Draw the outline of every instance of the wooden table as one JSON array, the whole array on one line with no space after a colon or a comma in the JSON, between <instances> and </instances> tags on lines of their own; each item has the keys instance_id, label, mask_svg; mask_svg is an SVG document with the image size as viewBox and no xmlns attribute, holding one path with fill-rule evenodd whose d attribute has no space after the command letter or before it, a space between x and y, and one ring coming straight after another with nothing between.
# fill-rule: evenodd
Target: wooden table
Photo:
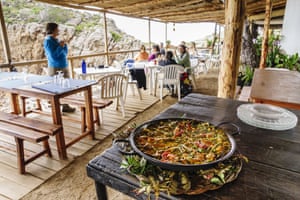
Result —
<instances>
[{"instance_id":1,"label":"wooden table","mask_svg":"<svg viewBox=\"0 0 300 200\"><path fill-rule=\"evenodd\" d=\"M35 75L31 78L36 81L26 82L24 80L16 78L13 80L4 80L1 76L6 77L2 74L0 74L0 91L3 91L11 94L11 100L12 112L16 114L20 113L18 98L19 95L37 98L38 99L43 99L47 100L51 103L51 107L53 123L59 125L63 125L60 106L60 99L67 96L82 92L84 92L85 102L86 106L87 126L87 131L71 141L67 145L64 137L64 130L62 129L60 133L56 135L56 140L58 152L61 159L66 159L67 155L66 148L73 144L82 138L88 135L94 140L94 125L93 121L92 100L92 90L91 86L96 83L93 81L85 81L81 80L80 84L77 84L75 88L66 89L65 91L49 92L38 89L33 88L33 85L37 84L44 81L49 81L53 78L46 76L39 76ZM20 73L15 75L20 78Z\"/></svg>"},{"instance_id":2,"label":"wooden table","mask_svg":"<svg viewBox=\"0 0 300 200\"><path fill-rule=\"evenodd\" d=\"M241 135L235 137L238 151L249 158L249 163L244 164L243 168L237 179L233 182L225 185L220 189L206 192L200 195L194 196L188 196L184 195L176 196L170 196L161 193L160 199L189 199L193 200L206 199L286 199L299 199L300 195L300 128L298 124L294 129L285 131L274 131L257 128L246 124L239 120L236 115L237 107L246 102L218 98L199 94L190 94L178 103L170 107L155 118L163 118L178 117L185 115L188 117L206 121L216 124L225 121L235 122L241 129ZM122 159L122 155L113 147L102 154L90 161L87 167L87 172L88 176L95 180L97 195L100 200L106 199L106 192L105 185L113 188L137 199L146 199L145 195L137 195L132 191L140 186L138 181L134 178L120 169L120 163ZM300 111L293 111L300 118Z\"/></svg>"}]
</instances>

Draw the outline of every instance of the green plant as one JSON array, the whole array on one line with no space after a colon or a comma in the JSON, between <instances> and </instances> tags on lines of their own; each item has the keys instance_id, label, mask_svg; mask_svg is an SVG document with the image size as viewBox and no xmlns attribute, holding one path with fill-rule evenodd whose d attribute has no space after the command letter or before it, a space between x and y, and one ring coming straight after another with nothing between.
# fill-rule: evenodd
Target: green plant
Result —
<instances>
[{"instance_id":1,"label":"green plant","mask_svg":"<svg viewBox=\"0 0 300 200\"><path fill-rule=\"evenodd\" d=\"M206 41L207 47L211 47L213 43L213 40L211 39L206 39Z\"/></svg>"},{"instance_id":2,"label":"green plant","mask_svg":"<svg viewBox=\"0 0 300 200\"><path fill-rule=\"evenodd\" d=\"M81 22L81 24L78 24L75 28L75 32L78 33L83 31L84 30L84 26Z\"/></svg>"},{"instance_id":3,"label":"green plant","mask_svg":"<svg viewBox=\"0 0 300 200\"><path fill-rule=\"evenodd\" d=\"M290 70L295 70L300 71L300 63L298 62L299 60L299 56L297 52L296 54L290 55L292 56L286 55L281 55L276 58L276 62L274 62L278 64L274 65L278 68L286 68Z\"/></svg>"},{"instance_id":4,"label":"green plant","mask_svg":"<svg viewBox=\"0 0 300 200\"><path fill-rule=\"evenodd\" d=\"M119 34L115 32L112 31L110 32L113 40L113 42L117 42L121 40L122 38L123 37Z\"/></svg>"},{"instance_id":5,"label":"green plant","mask_svg":"<svg viewBox=\"0 0 300 200\"><path fill-rule=\"evenodd\" d=\"M254 68L250 67L251 66L247 66L246 65L245 70L243 73L242 80L244 83L244 85L251 85L254 73Z\"/></svg>"},{"instance_id":6,"label":"green plant","mask_svg":"<svg viewBox=\"0 0 300 200\"><path fill-rule=\"evenodd\" d=\"M282 38L279 34L275 34L274 32L271 32L268 42L268 52L266 60L266 66L269 67L286 68L290 70L295 70L300 71L300 68L299 57L298 53L291 55L287 55L282 51L281 47L280 42ZM259 58L261 55L262 37L259 37L254 44L255 45L256 53Z\"/></svg>"}]
</instances>

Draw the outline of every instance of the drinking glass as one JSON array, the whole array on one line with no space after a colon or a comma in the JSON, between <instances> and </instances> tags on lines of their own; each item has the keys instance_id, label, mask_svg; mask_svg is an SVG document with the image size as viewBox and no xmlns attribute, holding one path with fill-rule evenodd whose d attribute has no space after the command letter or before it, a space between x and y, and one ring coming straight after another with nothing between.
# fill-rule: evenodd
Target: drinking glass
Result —
<instances>
[{"instance_id":1,"label":"drinking glass","mask_svg":"<svg viewBox=\"0 0 300 200\"><path fill-rule=\"evenodd\" d=\"M62 81L62 88L70 88L70 80L65 78L63 78Z\"/></svg>"},{"instance_id":2,"label":"drinking glass","mask_svg":"<svg viewBox=\"0 0 300 200\"><path fill-rule=\"evenodd\" d=\"M23 67L22 69L23 79L26 84L28 81L28 68L27 67Z\"/></svg>"},{"instance_id":3,"label":"drinking glass","mask_svg":"<svg viewBox=\"0 0 300 200\"><path fill-rule=\"evenodd\" d=\"M54 75L53 78L53 82L54 84L58 84L59 83L58 80L58 75Z\"/></svg>"},{"instance_id":4,"label":"drinking glass","mask_svg":"<svg viewBox=\"0 0 300 200\"><path fill-rule=\"evenodd\" d=\"M61 86L62 86L63 78L64 80L64 75L63 71L57 71L58 75L57 76L57 84Z\"/></svg>"}]
</instances>

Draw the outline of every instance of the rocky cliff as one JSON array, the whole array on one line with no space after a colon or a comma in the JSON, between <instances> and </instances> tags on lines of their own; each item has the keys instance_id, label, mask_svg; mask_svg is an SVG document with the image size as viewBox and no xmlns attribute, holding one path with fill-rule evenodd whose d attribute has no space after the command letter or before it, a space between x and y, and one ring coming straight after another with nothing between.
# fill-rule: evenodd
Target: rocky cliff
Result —
<instances>
[{"instance_id":1,"label":"rocky cliff","mask_svg":"<svg viewBox=\"0 0 300 200\"><path fill-rule=\"evenodd\" d=\"M13 62L21 61L42 59L45 58L43 47L43 42L45 35L45 26L47 22L55 22L59 24L60 33L59 38L67 41L69 48L69 55L83 55L104 52L104 34L102 13L95 13L83 12L76 10L66 9L59 7L54 7L47 4L38 3L34 1L27 0L5 0L2 3L5 20L7 25L7 29ZM141 43L142 42L118 29L113 20L109 19L107 21L109 48L110 51L138 49ZM104 57L96 57L86 60L90 62L104 63ZM0 62L3 62L3 56L1 53L0 58ZM118 60L123 58L119 56ZM80 61L78 59L76 66ZM2 52L2 44L0 47Z\"/></svg>"}]
</instances>

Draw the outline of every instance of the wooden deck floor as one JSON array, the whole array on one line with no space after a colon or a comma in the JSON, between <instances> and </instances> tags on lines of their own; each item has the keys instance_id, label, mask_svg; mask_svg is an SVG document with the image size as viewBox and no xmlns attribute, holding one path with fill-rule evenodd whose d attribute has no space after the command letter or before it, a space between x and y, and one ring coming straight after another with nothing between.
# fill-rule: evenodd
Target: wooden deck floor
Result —
<instances>
[{"instance_id":1,"label":"wooden deck floor","mask_svg":"<svg viewBox=\"0 0 300 200\"><path fill-rule=\"evenodd\" d=\"M0 200L13 199L18 199L20 198L38 186L48 179L60 170L71 163L76 157L82 155L107 136L111 134L130 120L135 117L137 113L142 112L159 100L159 97L155 97L148 94L148 91L142 91L143 100L139 100L138 96L128 95L125 108L126 113L126 117L123 119L121 112L114 110L114 105L111 106L105 109L103 114L104 118L103 123L100 127L96 127L96 140L92 140L88 138L85 138L67 149L68 156L68 160L59 160L54 137L50 137L50 144L53 156L53 158L49 158L44 156L27 165L26 168L27 173L21 176L18 172L17 165L16 150L14 138L0 134ZM76 135L80 134L80 123L72 120L63 119L66 141L71 140ZM27 155L39 151L42 146L25 142L25 146L26 150L25 155ZM40 120L43 120L51 122L53 120L47 115L43 115L34 113L27 116ZM63 114L68 115L79 120L80 118L80 112L78 111L73 114Z\"/></svg>"}]
</instances>

